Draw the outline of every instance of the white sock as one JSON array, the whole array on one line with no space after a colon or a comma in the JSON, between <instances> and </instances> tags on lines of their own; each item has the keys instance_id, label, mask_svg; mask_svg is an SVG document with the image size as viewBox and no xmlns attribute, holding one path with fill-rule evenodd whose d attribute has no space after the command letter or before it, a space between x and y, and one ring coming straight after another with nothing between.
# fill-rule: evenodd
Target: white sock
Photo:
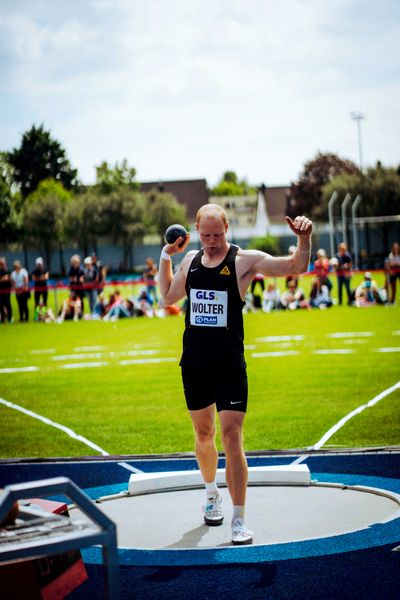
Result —
<instances>
[{"instance_id":1,"label":"white sock","mask_svg":"<svg viewBox=\"0 0 400 600\"><path fill-rule=\"evenodd\" d=\"M233 505L233 506L232 524L235 519L239 518L243 520L244 520L245 508L245 506L237 505Z\"/></svg>"},{"instance_id":2,"label":"white sock","mask_svg":"<svg viewBox=\"0 0 400 600\"><path fill-rule=\"evenodd\" d=\"M208 497L212 495L216 495L218 494L218 490L216 480L213 481L208 483L206 481L205 484L206 488L207 496Z\"/></svg>"}]
</instances>

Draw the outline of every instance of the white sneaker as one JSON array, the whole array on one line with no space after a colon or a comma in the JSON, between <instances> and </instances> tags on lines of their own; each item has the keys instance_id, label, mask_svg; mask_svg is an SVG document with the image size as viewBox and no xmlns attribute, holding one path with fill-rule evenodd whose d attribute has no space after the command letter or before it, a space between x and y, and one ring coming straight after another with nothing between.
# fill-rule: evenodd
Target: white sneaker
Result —
<instances>
[{"instance_id":1,"label":"white sneaker","mask_svg":"<svg viewBox=\"0 0 400 600\"><path fill-rule=\"evenodd\" d=\"M253 531L249 530L246 526L244 522L241 518L236 518L232 524L232 543L235 545L241 545L252 544L253 540Z\"/></svg>"},{"instance_id":2,"label":"white sneaker","mask_svg":"<svg viewBox=\"0 0 400 600\"><path fill-rule=\"evenodd\" d=\"M221 506L222 500L222 496L218 494L217 495L213 494L208 497L207 504L203 508L204 516L204 520L207 525L216 526L222 524L224 517Z\"/></svg>"}]
</instances>

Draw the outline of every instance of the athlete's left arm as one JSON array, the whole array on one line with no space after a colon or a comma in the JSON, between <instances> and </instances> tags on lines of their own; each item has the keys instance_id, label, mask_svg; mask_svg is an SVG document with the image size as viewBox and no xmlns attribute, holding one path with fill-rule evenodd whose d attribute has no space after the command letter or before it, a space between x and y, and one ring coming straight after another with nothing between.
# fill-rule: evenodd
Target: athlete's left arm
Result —
<instances>
[{"instance_id":1,"label":"athlete's left arm","mask_svg":"<svg viewBox=\"0 0 400 600\"><path fill-rule=\"evenodd\" d=\"M243 277L251 279L255 273L260 273L274 277L300 274L307 271L310 257L311 247L312 221L303 216L298 216L293 220L286 216L286 220L290 228L297 237L297 248L293 255L284 257L274 257L261 251L244 251L246 268Z\"/></svg>"}]
</instances>

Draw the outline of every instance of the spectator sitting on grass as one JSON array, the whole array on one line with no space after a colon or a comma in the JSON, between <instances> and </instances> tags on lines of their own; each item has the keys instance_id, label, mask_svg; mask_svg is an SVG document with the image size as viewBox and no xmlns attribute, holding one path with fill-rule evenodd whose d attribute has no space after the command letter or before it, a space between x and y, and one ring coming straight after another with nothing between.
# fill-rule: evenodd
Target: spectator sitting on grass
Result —
<instances>
[{"instance_id":1,"label":"spectator sitting on grass","mask_svg":"<svg viewBox=\"0 0 400 600\"><path fill-rule=\"evenodd\" d=\"M271 312L272 310L276 310L281 308L280 292L273 281L268 283L267 288L263 293L262 310L267 313Z\"/></svg>"},{"instance_id":2,"label":"spectator sitting on grass","mask_svg":"<svg viewBox=\"0 0 400 600\"><path fill-rule=\"evenodd\" d=\"M98 320L102 318L105 314L107 304L106 303L105 295L103 292L98 295L93 311L89 317L93 320Z\"/></svg>"},{"instance_id":3,"label":"spectator sitting on grass","mask_svg":"<svg viewBox=\"0 0 400 600\"><path fill-rule=\"evenodd\" d=\"M130 299L121 299L121 302L115 303L103 318L104 321L115 321L121 318L128 318L133 317L135 313L134 306L134 302Z\"/></svg>"},{"instance_id":4,"label":"spectator sitting on grass","mask_svg":"<svg viewBox=\"0 0 400 600\"><path fill-rule=\"evenodd\" d=\"M297 287L297 281L294 279L287 282L288 289L282 294L281 299L281 303L283 307L291 310L295 310L301 308L310 308L309 304L305 297L304 293L302 289Z\"/></svg>"},{"instance_id":5,"label":"spectator sitting on grass","mask_svg":"<svg viewBox=\"0 0 400 600\"><path fill-rule=\"evenodd\" d=\"M50 323L55 321L55 317L53 312L51 308L47 307L42 300L40 300L34 311L34 321L39 322Z\"/></svg>"},{"instance_id":6,"label":"spectator sitting on grass","mask_svg":"<svg viewBox=\"0 0 400 600\"><path fill-rule=\"evenodd\" d=\"M356 289L355 294L355 306L360 307L370 306L376 304L381 304L387 301L386 290L380 290L375 280L373 280L370 272L365 272L364 279L361 283Z\"/></svg>"},{"instance_id":7,"label":"spectator sitting on grass","mask_svg":"<svg viewBox=\"0 0 400 600\"><path fill-rule=\"evenodd\" d=\"M57 321L61 323L65 320L72 320L77 321L81 318L82 314L82 303L81 299L76 291L72 290L69 296L64 300L60 314L60 315Z\"/></svg>"},{"instance_id":8,"label":"spectator sitting on grass","mask_svg":"<svg viewBox=\"0 0 400 600\"><path fill-rule=\"evenodd\" d=\"M122 298L121 293L117 290L114 291L114 292L109 295L109 300L105 308L103 316L104 317L108 314L113 307L118 305L122 300Z\"/></svg>"},{"instance_id":9,"label":"spectator sitting on grass","mask_svg":"<svg viewBox=\"0 0 400 600\"><path fill-rule=\"evenodd\" d=\"M141 316L154 317L154 311L152 305L152 300L145 289L143 289L140 294L138 298L135 302L135 311L137 316Z\"/></svg>"},{"instance_id":10,"label":"spectator sitting on grass","mask_svg":"<svg viewBox=\"0 0 400 600\"><path fill-rule=\"evenodd\" d=\"M322 310L331 306L332 306L332 301L329 294L329 289L327 285L321 283L321 279L317 276L313 281L310 293L310 306L315 308L319 308Z\"/></svg>"}]
</instances>

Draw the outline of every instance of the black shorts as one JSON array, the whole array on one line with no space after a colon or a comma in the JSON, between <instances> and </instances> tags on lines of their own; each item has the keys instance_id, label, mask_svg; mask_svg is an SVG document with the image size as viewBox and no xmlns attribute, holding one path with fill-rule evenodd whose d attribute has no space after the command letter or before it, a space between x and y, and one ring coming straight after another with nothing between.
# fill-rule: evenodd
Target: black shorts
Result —
<instances>
[{"instance_id":1,"label":"black shorts","mask_svg":"<svg viewBox=\"0 0 400 600\"><path fill-rule=\"evenodd\" d=\"M215 368L215 367L200 370L182 366L182 379L187 406L189 410L198 410L203 409L215 403L218 411L227 410L246 412L248 395L248 388L246 368L233 366Z\"/></svg>"}]
</instances>

